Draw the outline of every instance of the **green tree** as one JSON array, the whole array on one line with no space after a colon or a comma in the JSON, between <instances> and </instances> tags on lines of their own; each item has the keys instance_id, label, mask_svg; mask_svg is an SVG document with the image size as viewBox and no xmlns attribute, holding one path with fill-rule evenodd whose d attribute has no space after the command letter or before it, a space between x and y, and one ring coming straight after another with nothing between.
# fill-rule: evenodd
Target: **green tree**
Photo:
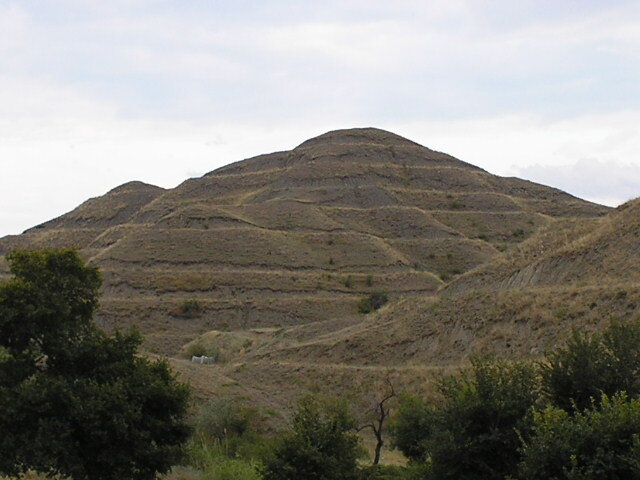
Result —
<instances>
[{"instance_id":1,"label":"green tree","mask_svg":"<svg viewBox=\"0 0 640 480\"><path fill-rule=\"evenodd\" d=\"M599 399L602 393L611 396L620 391L625 391L631 396L640 395L640 321L624 323L614 320L603 334L590 335L574 330L566 346L548 354L545 361L541 365L543 387L550 401L555 405L568 411L575 409L582 410L590 407L593 399Z\"/></svg>"},{"instance_id":2,"label":"green tree","mask_svg":"<svg viewBox=\"0 0 640 480\"><path fill-rule=\"evenodd\" d=\"M520 466L518 479L527 480L608 480L640 480L640 401L628 398L623 392L611 397L604 395L589 408L571 415L567 411L552 406L534 415L533 434L525 444L523 450L523 460Z\"/></svg>"},{"instance_id":3,"label":"green tree","mask_svg":"<svg viewBox=\"0 0 640 480\"><path fill-rule=\"evenodd\" d=\"M402 394L399 398L399 403L396 414L392 417L389 427L390 434L393 440L392 445L402 451L405 456L412 462L421 462L425 460L427 456L427 450L426 439L430 437L435 419L435 409L420 398L416 396L408 394Z\"/></svg>"},{"instance_id":4,"label":"green tree","mask_svg":"<svg viewBox=\"0 0 640 480\"><path fill-rule=\"evenodd\" d=\"M260 410L242 405L236 400L231 400L227 398L220 398L211 400L200 407L195 416L195 432L196 440L212 445L217 445L224 454L230 457L246 457L256 460L263 457L267 448L267 442L265 437L267 430L266 419Z\"/></svg>"},{"instance_id":5,"label":"green tree","mask_svg":"<svg viewBox=\"0 0 640 480\"><path fill-rule=\"evenodd\" d=\"M394 424L395 442L409 458L426 461L430 479L502 479L515 472L520 459L520 437L528 434L528 418L532 407L539 400L535 367L522 363L493 362L486 359L475 359L468 371L444 379L439 385L440 399L430 407L413 398L405 398L399 408Z\"/></svg>"},{"instance_id":6,"label":"green tree","mask_svg":"<svg viewBox=\"0 0 640 480\"><path fill-rule=\"evenodd\" d=\"M357 478L356 462L361 450L355 430L356 424L345 403L340 401L307 396L300 399L292 421L292 431L285 435L276 447L273 455L266 460L262 472L265 480L348 480Z\"/></svg>"},{"instance_id":7,"label":"green tree","mask_svg":"<svg viewBox=\"0 0 640 480\"><path fill-rule=\"evenodd\" d=\"M225 398L211 400L201 407L197 413L195 421L198 434L204 435L218 442L222 442L230 437L241 437L247 432L253 417L257 415L257 411L246 408L241 408L232 401Z\"/></svg>"},{"instance_id":8,"label":"green tree","mask_svg":"<svg viewBox=\"0 0 640 480\"><path fill-rule=\"evenodd\" d=\"M165 472L180 458L183 443L189 435L184 421L188 399L187 387L177 382L165 361L151 361L136 355L142 338L136 333L107 335L97 327L91 318L98 304L98 292L101 282L98 270L85 264L74 251L16 251L7 256L14 278L0 286L0 391L0 473L15 475L30 469L49 474L59 474L79 480L152 479L160 472Z\"/></svg>"},{"instance_id":9,"label":"green tree","mask_svg":"<svg viewBox=\"0 0 640 480\"><path fill-rule=\"evenodd\" d=\"M189 444L190 463L201 472L200 480L226 480L262 480L256 467L269 450L269 443L264 434L263 417L257 409L243 406L236 401L219 397L202 405L195 416L195 434Z\"/></svg>"}]
</instances>

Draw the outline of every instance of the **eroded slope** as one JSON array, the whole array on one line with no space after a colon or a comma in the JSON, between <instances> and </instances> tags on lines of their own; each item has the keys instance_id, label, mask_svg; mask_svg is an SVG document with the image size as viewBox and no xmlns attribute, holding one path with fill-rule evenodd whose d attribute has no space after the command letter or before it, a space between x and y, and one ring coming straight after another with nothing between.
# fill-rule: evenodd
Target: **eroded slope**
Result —
<instances>
[{"instance_id":1,"label":"eroded slope","mask_svg":"<svg viewBox=\"0 0 640 480\"><path fill-rule=\"evenodd\" d=\"M167 191L137 183L125 185L23 235L0 240L0 254L14 247L75 247L102 269L106 278L100 319L105 326L136 324L146 333L150 348L163 353L172 353L199 334L211 330L233 330L260 327L281 327L348 318L356 313L358 300L375 291L387 291L392 298L434 295L445 283L496 258L555 222L597 218L609 209L577 199L561 191L518 179L497 177L443 153L436 152L391 133L371 128L333 131L307 141L290 151L264 155L229 165ZM181 310L186 301L199 305L197 311L185 316Z\"/></svg>"}]
</instances>

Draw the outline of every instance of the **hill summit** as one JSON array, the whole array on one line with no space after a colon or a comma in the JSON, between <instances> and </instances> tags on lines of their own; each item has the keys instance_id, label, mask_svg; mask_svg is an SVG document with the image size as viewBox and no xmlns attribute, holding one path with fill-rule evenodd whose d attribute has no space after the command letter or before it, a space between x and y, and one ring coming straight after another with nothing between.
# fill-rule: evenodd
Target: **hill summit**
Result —
<instances>
[{"instance_id":1,"label":"hill summit","mask_svg":"<svg viewBox=\"0 0 640 480\"><path fill-rule=\"evenodd\" d=\"M392 297L433 293L451 281L517 245L559 219L594 218L608 213L608 208L575 198L561 191L516 178L501 178L446 154L432 150L388 131L370 128L331 131L304 142L292 150L263 155L234 163L166 190L139 182L128 183L84 203L69 213L26 231L23 235L0 238L0 256L13 248L74 247L104 271L105 281L100 318L105 326L137 324L147 336L150 348L173 353L198 334L211 330L230 330L259 327L281 327L354 317L359 300L374 292L386 292ZM184 304L197 305L197 309L185 312Z\"/></svg>"}]
</instances>

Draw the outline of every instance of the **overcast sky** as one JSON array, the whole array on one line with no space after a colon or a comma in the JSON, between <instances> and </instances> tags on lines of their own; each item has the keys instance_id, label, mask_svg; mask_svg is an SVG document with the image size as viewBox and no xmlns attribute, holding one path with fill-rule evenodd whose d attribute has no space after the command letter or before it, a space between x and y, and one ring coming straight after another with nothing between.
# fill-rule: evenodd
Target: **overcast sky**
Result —
<instances>
[{"instance_id":1,"label":"overcast sky","mask_svg":"<svg viewBox=\"0 0 640 480\"><path fill-rule=\"evenodd\" d=\"M306 139L332 129L371 126L387 129L434 149L441 150L500 175L514 175L558 187L582 197L614 206L640 194L640 1L590 0L430 0L324 0L320 1L176 0L0 0L0 235L13 234L72 209L80 203L134 178L168 188L231 162L263 153L292 148Z\"/></svg>"}]
</instances>

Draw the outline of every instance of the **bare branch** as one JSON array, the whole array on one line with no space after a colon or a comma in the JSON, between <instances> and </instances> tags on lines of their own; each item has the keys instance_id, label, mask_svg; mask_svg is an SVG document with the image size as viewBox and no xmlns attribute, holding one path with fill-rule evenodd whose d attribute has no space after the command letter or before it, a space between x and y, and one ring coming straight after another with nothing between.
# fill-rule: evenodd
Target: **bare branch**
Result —
<instances>
[{"instance_id":1,"label":"bare branch","mask_svg":"<svg viewBox=\"0 0 640 480\"><path fill-rule=\"evenodd\" d=\"M371 428L374 432L375 434L376 430L375 425L371 424L366 424L361 426L356 430L359 434L359 432L367 428Z\"/></svg>"},{"instance_id":2,"label":"bare branch","mask_svg":"<svg viewBox=\"0 0 640 480\"><path fill-rule=\"evenodd\" d=\"M390 413L390 407L385 408L385 403L397 396L393 384L390 379L388 373L385 380L389 387L389 393L383 397L383 398L376 402L374 409L376 416L375 422L364 425L358 429L358 432L370 427L376 438L375 456L373 461L373 465L377 465L379 463L381 450L384 444L383 431L384 422Z\"/></svg>"}]
</instances>

